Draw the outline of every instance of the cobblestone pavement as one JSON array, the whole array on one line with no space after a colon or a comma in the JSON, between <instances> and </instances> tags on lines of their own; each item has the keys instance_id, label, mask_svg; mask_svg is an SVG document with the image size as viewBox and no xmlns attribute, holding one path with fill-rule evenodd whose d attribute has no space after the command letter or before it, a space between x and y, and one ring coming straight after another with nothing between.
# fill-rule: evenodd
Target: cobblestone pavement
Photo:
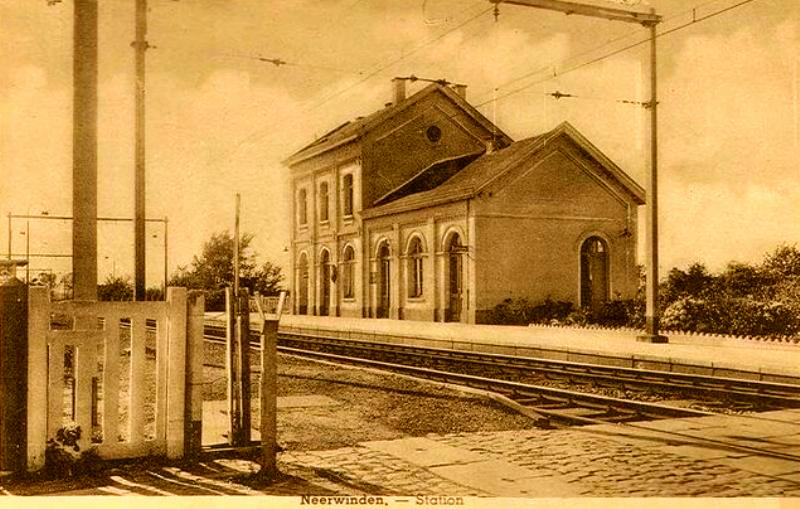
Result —
<instances>
[{"instance_id":1,"label":"cobblestone pavement","mask_svg":"<svg viewBox=\"0 0 800 509\"><path fill-rule=\"evenodd\" d=\"M664 421L646 424L658 429L678 430L730 443L738 436L740 445L754 446L794 456L790 459L759 455L753 450L731 449L656 432L609 425L593 426L580 429L536 430L438 435L389 441L363 443L356 447L325 451L282 454L281 461L285 467L303 470L317 467L326 477L357 484L362 481L367 492L387 494L438 494L547 497L558 496L629 496L633 497L668 496L762 497L771 496L800 496L800 437L797 410L765 414L762 421L723 417ZM749 436L744 438L736 434L746 428Z\"/></svg>"},{"instance_id":2,"label":"cobblestone pavement","mask_svg":"<svg viewBox=\"0 0 800 509\"><path fill-rule=\"evenodd\" d=\"M756 474L713 462L659 451L654 448L665 444L626 443L625 439L614 439L597 436L587 432L566 430L550 431L531 431L441 436L428 438L459 448L478 452L483 455L504 460L538 473L544 477L557 477L566 479L568 483L579 486L581 495L598 496L705 496L728 497L766 496L800 496L800 483Z\"/></svg>"},{"instance_id":3,"label":"cobblestone pavement","mask_svg":"<svg viewBox=\"0 0 800 509\"><path fill-rule=\"evenodd\" d=\"M654 427L648 431L610 425L554 430L524 430L436 435L360 443L354 447L315 451L287 451L279 454L279 467L284 477L265 489L253 486L246 475L257 471L257 464L243 460L219 460L204 462L187 470L175 467L137 467L114 471L76 483L60 482L5 485L0 478L0 494L46 495L55 494L84 495L330 495L334 494L399 496L430 495L539 498L544 497L800 497L800 467L797 410L767 414L762 421L719 417L662 421L642 424ZM686 439L689 434L720 438L729 443L744 429L749 430L744 445L756 444L784 455L780 458L758 455L751 449L733 449ZM684 430L684 436L668 435L654 430Z\"/></svg>"},{"instance_id":4,"label":"cobblestone pavement","mask_svg":"<svg viewBox=\"0 0 800 509\"><path fill-rule=\"evenodd\" d=\"M332 490L356 494L367 493L387 495L435 495L444 494L456 496L486 496L491 494L485 491L460 485L440 477L421 466L410 463L392 455L359 446L324 451L302 452L286 452L281 454L280 461L281 470Z\"/></svg>"}]
</instances>

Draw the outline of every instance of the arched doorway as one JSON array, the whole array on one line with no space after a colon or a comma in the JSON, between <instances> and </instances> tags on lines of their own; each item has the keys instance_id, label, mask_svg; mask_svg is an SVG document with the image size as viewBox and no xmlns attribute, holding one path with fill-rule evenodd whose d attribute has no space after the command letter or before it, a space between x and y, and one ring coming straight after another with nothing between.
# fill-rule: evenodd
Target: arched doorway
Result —
<instances>
[{"instance_id":1,"label":"arched doorway","mask_svg":"<svg viewBox=\"0 0 800 509\"><path fill-rule=\"evenodd\" d=\"M330 254L327 250L323 250L320 259L320 293L319 316L328 316L330 307L331 285L331 273Z\"/></svg>"},{"instance_id":2,"label":"arched doorway","mask_svg":"<svg viewBox=\"0 0 800 509\"><path fill-rule=\"evenodd\" d=\"M389 316L391 303L390 296L391 266L390 268L390 251L388 243L384 242L381 246L378 253L378 269L379 273L378 286L378 299L376 313L376 318L388 318Z\"/></svg>"},{"instance_id":3,"label":"arched doorway","mask_svg":"<svg viewBox=\"0 0 800 509\"><path fill-rule=\"evenodd\" d=\"M587 307L592 311L597 311L609 298L609 279L608 275L609 259L607 243L601 237L594 236L585 240L581 247L581 296L580 301L582 307Z\"/></svg>"},{"instance_id":4,"label":"arched doorway","mask_svg":"<svg viewBox=\"0 0 800 509\"><path fill-rule=\"evenodd\" d=\"M457 322L461 321L461 317L463 305L463 254L466 248L462 245L460 237L457 233L453 233L450 237L446 245L447 259L447 286L448 306L445 312L445 321L450 322Z\"/></svg>"},{"instance_id":5,"label":"arched doorway","mask_svg":"<svg viewBox=\"0 0 800 509\"><path fill-rule=\"evenodd\" d=\"M308 314L308 305L309 283L308 261L306 255L302 253L298 267L299 279L298 314L303 315Z\"/></svg>"}]
</instances>

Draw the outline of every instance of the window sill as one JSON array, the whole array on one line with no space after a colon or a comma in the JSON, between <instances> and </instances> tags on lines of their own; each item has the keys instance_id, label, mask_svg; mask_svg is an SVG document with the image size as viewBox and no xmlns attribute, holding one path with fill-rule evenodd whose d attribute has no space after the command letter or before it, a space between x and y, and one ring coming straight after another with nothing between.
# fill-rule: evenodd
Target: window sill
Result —
<instances>
[{"instance_id":1,"label":"window sill","mask_svg":"<svg viewBox=\"0 0 800 509\"><path fill-rule=\"evenodd\" d=\"M321 225L319 226L329 226L330 222L329 220L321 220L319 224Z\"/></svg>"},{"instance_id":2,"label":"window sill","mask_svg":"<svg viewBox=\"0 0 800 509\"><path fill-rule=\"evenodd\" d=\"M356 301L355 297L343 297L342 300L342 302L347 303L355 303Z\"/></svg>"},{"instance_id":3,"label":"window sill","mask_svg":"<svg viewBox=\"0 0 800 509\"><path fill-rule=\"evenodd\" d=\"M416 303L424 303L426 300L424 296L420 296L416 297L409 297L407 298L407 302Z\"/></svg>"}]
</instances>

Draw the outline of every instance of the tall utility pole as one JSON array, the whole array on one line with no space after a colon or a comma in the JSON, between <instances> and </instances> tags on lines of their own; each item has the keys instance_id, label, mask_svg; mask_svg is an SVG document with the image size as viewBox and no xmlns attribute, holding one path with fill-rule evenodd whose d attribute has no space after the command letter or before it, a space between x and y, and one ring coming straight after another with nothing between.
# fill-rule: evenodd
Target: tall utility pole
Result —
<instances>
[{"instance_id":1,"label":"tall utility pole","mask_svg":"<svg viewBox=\"0 0 800 509\"><path fill-rule=\"evenodd\" d=\"M233 285L234 299L238 301L238 295L240 283L240 212L240 204L241 198L239 193L236 193L235 198L235 213L233 257Z\"/></svg>"},{"instance_id":2,"label":"tall utility pole","mask_svg":"<svg viewBox=\"0 0 800 509\"><path fill-rule=\"evenodd\" d=\"M135 95L135 166L134 193L135 197L134 230L135 301L145 301L146 258L145 211L145 55L149 46L146 39L147 27L147 0L136 0L135 31L136 38L132 45L135 50L135 68L136 72Z\"/></svg>"},{"instance_id":3,"label":"tall utility pole","mask_svg":"<svg viewBox=\"0 0 800 509\"><path fill-rule=\"evenodd\" d=\"M74 0L73 101L73 212L72 259L75 300L96 300L97 293L97 108L98 58L98 0Z\"/></svg>"},{"instance_id":4,"label":"tall utility pole","mask_svg":"<svg viewBox=\"0 0 800 509\"><path fill-rule=\"evenodd\" d=\"M649 131L650 142L648 147L650 167L646 181L646 292L646 325L645 334L636 338L640 341L658 343L667 343L667 337L659 334L658 277L657 166L657 113L656 62L656 27L662 18L652 10L645 12L621 8L586 4L565 0L488 0L496 5L502 3L531 7L562 12L569 15L579 15L638 24L650 29L650 47L649 78L650 100L643 105L650 111Z\"/></svg>"}]
</instances>

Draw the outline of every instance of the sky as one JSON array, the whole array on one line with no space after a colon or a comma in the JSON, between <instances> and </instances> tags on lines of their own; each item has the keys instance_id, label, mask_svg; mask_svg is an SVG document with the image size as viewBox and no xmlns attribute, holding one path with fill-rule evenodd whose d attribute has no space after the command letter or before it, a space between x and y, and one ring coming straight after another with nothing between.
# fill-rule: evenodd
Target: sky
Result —
<instances>
[{"instance_id":1,"label":"sky","mask_svg":"<svg viewBox=\"0 0 800 509\"><path fill-rule=\"evenodd\" d=\"M268 260L288 268L288 170L280 163L291 153L342 122L375 111L392 99L391 77L413 75L467 84L467 99L514 139L525 139L567 120L643 186L647 168L645 112L641 106L622 102L646 100L648 45L622 49L646 38L646 31L636 25L501 4L496 20L489 0L149 0L147 72L147 217L169 219L168 270L188 264L212 233L233 229L235 193L242 194L242 230L256 234L253 245L261 261ZM717 271L731 261L756 262L779 245L800 241L800 106L800 1L785 0L717 0L623 0L640 8L653 8L665 18L658 31L675 30L658 38L660 259L662 272L698 261ZM71 215L72 0L49 6L47 0L0 0L0 252L6 253L8 214ZM133 217L134 94L134 0L101 0L99 16L99 122L98 215ZM13 253L25 253L27 236L32 253L70 253L71 234L67 221L14 220L11 231ZM133 228L131 223L101 223L98 228L99 276L133 274ZM164 269L164 224L152 223L148 228L148 286L161 285ZM36 258L32 268L69 272L69 258ZM281 59L287 64L278 66L257 58ZM556 90L575 97L554 99Z\"/></svg>"}]
</instances>

